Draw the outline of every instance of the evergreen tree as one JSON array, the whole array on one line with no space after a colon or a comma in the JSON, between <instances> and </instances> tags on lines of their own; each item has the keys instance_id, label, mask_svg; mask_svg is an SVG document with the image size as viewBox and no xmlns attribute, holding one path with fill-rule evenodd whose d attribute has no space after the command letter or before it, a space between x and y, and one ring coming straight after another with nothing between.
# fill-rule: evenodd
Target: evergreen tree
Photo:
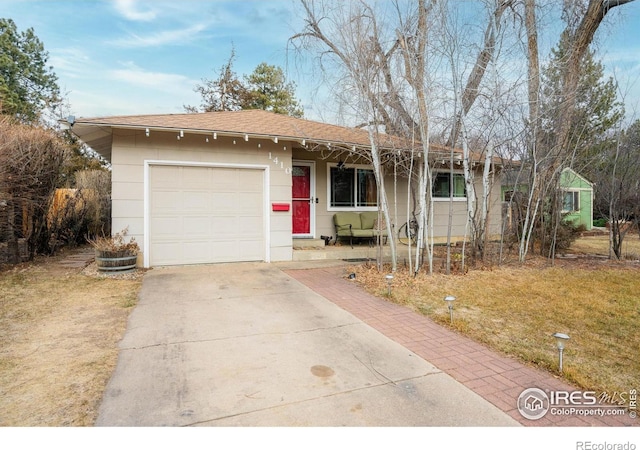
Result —
<instances>
[{"instance_id":1,"label":"evergreen tree","mask_svg":"<svg viewBox=\"0 0 640 450\"><path fill-rule=\"evenodd\" d=\"M247 96L243 105L243 109L261 109L295 117L303 117L303 110L295 98L295 84L292 82L287 82L283 70L279 67L263 62L257 66L253 73L245 78L247 85Z\"/></svg>"},{"instance_id":2,"label":"evergreen tree","mask_svg":"<svg viewBox=\"0 0 640 450\"><path fill-rule=\"evenodd\" d=\"M201 95L201 107L185 106L186 112L234 111L244 109L260 109L297 117L303 117L303 109L295 98L295 84L287 81L281 68L263 62L259 64L251 75L244 76L245 84L240 80L232 68L235 60L235 51L232 47L230 58L220 69L218 79L203 79L203 84L197 85L194 90Z\"/></svg>"},{"instance_id":3,"label":"evergreen tree","mask_svg":"<svg viewBox=\"0 0 640 450\"><path fill-rule=\"evenodd\" d=\"M48 54L32 28L20 33L12 19L0 19L0 113L12 116L22 122L27 123L37 122L42 112L46 108L54 109L61 105L60 94L56 76L51 66L47 66Z\"/></svg>"},{"instance_id":4,"label":"evergreen tree","mask_svg":"<svg viewBox=\"0 0 640 450\"><path fill-rule=\"evenodd\" d=\"M583 57L576 95L576 106L571 116L569 149L567 153L573 156L572 161L566 163L572 165L588 177L589 169L610 140L611 132L618 121L624 114L623 106L617 99L616 90L617 86L612 78L604 79L604 66L595 59L594 52L588 49ZM542 75L541 116L541 132L545 134L542 141L549 152L553 152L552 146L560 126L558 113L562 102L562 74L568 59L568 40L566 34L561 37L558 47L553 49L549 63L543 68Z\"/></svg>"}]
</instances>

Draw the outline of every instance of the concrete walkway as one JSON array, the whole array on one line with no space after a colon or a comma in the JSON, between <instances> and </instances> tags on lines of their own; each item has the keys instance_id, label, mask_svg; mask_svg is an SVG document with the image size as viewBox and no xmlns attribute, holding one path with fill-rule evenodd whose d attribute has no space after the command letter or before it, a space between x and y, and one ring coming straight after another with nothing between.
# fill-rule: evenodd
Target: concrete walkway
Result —
<instances>
[{"instance_id":1,"label":"concrete walkway","mask_svg":"<svg viewBox=\"0 0 640 450\"><path fill-rule=\"evenodd\" d=\"M478 394L419 356L283 272L275 264L245 263L156 269L145 274L138 304L130 317L126 333L121 343L117 367L107 387L97 421L98 426L472 426L515 426L517 422ZM290 272L311 284L315 273L328 284L339 289L341 279L335 269ZM343 288L354 289L348 282Z\"/></svg>"},{"instance_id":2,"label":"concrete walkway","mask_svg":"<svg viewBox=\"0 0 640 450\"><path fill-rule=\"evenodd\" d=\"M288 274L390 338L426 360L496 406L515 420L527 426L638 426L640 421L633 419L628 415L604 416L553 415L549 413L539 420L530 420L523 417L517 409L517 397L526 389L535 387L550 391L573 391L577 389L550 374L524 365L513 359L504 356L451 330L434 323L429 319L404 307L386 301L364 292L357 284L345 279L344 267L328 266L303 270L285 270Z\"/></svg>"}]
</instances>

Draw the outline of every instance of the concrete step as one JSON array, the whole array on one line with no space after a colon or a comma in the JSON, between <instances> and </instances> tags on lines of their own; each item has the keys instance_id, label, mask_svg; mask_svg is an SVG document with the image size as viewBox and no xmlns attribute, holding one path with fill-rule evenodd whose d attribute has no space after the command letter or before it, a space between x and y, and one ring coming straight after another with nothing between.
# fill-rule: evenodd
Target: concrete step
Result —
<instances>
[{"instance_id":1,"label":"concrete step","mask_svg":"<svg viewBox=\"0 0 640 450\"><path fill-rule=\"evenodd\" d=\"M353 250L349 245L340 245L336 246L332 245L326 246L321 247L296 249L294 243L293 260L296 261L331 260L376 260L377 254L377 248L374 246L370 247L365 245L361 246L354 246ZM385 259L390 256L390 251L388 247L382 247L383 253Z\"/></svg>"},{"instance_id":2,"label":"concrete step","mask_svg":"<svg viewBox=\"0 0 640 450\"><path fill-rule=\"evenodd\" d=\"M312 249L321 248L325 247L325 241L321 239L293 239L293 249Z\"/></svg>"}]
</instances>

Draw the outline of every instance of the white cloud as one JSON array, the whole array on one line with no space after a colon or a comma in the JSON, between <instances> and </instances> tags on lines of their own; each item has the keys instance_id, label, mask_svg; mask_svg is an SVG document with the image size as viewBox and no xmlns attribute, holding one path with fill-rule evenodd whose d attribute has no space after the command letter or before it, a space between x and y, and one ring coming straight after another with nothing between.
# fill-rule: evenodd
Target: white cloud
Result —
<instances>
[{"instance_id":1,"label":"white cloud","mask_svg":"<svg viewBox=\"0 0 640 450\"><path fill-rule=\"evenodd\" d=\"M197 83L197 81L192 80L183 75L168 73L155 72L147 71L139 67L132 62L122 63L125 68L108 71L108 77L113 80L122 82L147 89L152 89L167 92L174 93L181 90L192 90Z\"/></svg>"},{"instance_id":2,"label":"white cloud","mask_svg":"<svg viewBox=\"0 0 640 450\"><path fill-rule=\"evenodd\" d=\"M151 47L174 44L184 44L185 42L194 40L198 34L208 27L204 24L197 24L185 29L181 29L165 31L154 33L144 36L132 33L127 37L112 41L113 44L123 47Z\"/></svg>"},{"instance_id":3,"label":"white cloud","mask_svg":"<svg viewBox=\"0 0 640 450\"><path fill-rule=\"evenodd\" d=\"M157 15L156 11L152 7L147 7L143 10L139 8L139 3L134 0L114 0L114 6L116 11L127 19L133 21L151 21L155 19Z\"/></svg>"},{"instance_id":4,"label":"white cloud","mask_svg":"<svg viewBox=\"0 0 640 450\"><path fill-rule=\"evenodd\" d=\"M49 61L58 75L63 75L68 78L76 78L83 77L91 66L91 62L89 57L83 49L75 48L61 48L52 50Z\"/></svg>"}]
</instances>

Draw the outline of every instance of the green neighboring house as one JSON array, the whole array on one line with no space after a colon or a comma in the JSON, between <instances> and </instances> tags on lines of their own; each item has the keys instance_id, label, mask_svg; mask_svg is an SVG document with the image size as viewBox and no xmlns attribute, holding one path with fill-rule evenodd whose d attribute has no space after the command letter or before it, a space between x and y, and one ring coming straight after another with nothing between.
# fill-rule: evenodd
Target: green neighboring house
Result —
<instances>
[{"instance_id":1,"label":"green neighboring house","mask_svg":"<svg viewBox=\"0 0 640 450\"><path fill-rule=\"evenodd\" d=\"M563 204L562 213L565 214L565 219L572 222L576 225L584 225L587 230L591 230L593 223L593 184L585 178L570 168L566 168L561 172L560 185L563 192Z\"/></svg>"},{"instance_id":2,"label":"green neighboring house","mask_svg":"<svg viewBox=\"0 0 640 450\"><path fill-rule=\"evenodd\" d=\"M576 225L583 225L587 231L592 229L593 223L593 184L572 169L566 168L561 172L560 183L560 188L563 193L563 207L562 212L566 221L570 221ZM511 221L513 212L510 207L507 207L506 202L509 202L516 192L524 193L528 191L526 183L517 183L516 172L506 173L505 181L502 185L502 201L506 203L503 212L507 220Z\"/></svg>"}]
</instances>

